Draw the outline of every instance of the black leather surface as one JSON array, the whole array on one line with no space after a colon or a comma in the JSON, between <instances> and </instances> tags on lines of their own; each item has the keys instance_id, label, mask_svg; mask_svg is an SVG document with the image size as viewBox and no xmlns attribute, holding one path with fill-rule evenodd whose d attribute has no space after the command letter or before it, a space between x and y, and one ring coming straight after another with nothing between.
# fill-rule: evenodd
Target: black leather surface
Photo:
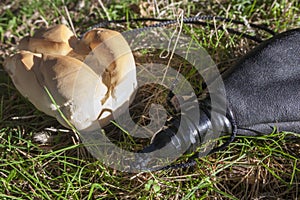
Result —
<instances>
[{"instance_id":1,"label":"black leather surface","mask_svg":"<svg viewBox=\"0 0 300 200\"><path fill-rule=\"evenodd\" d=\"M280 131L288 131L300 133L300 29L295 29L278 35L266 41L242 58L230 72L225 76L224 81L228 103L233 112L239 127L238 134L247 135L257 135L259 131L264 134L272 133L274 125Z\"/></svg>"}]
</instances>

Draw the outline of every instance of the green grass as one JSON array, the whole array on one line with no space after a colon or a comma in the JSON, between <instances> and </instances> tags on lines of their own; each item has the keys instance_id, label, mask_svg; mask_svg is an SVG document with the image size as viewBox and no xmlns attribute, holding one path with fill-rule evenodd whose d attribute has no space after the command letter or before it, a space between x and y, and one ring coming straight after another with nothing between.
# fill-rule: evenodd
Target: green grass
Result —
<instances>
[{"instance_id":1,"label":"green grass","mask_svg":"<svg viewBox=\"0 0 300 200\"><path fill-rule=\"evenodd\" d=\"M52 143L43 145L33 142L33 136L49 127L62 128L55 120L38 111L24 98L17 91L6 73L1 66L0 74L0 199L7 199L256 199L298 199L300 192L300 156L299 136L288 133L272 134L268 136L254 137L239 137L224 151L199 159L198 165L192 168L133 174L117 171L106 166L92 157L74 135L65 133L47 133L53 135L55 139ZM131 17L148 17L175 18L178 10L184 10L186 16L192 16L198 13L225 16L237 19L245 18L249 21L259 24L265 24L272 29L279 32L300 26L300 13L298 1L277 0L269 1L200 1L181 3L159 0L157 7L148 5L146 1L103 1L106 13L97 1L46 0L42 1L34 0L29 1L21 0L12 1L5 1L0 3L0 31L1 49L0 66L6 57L16 52L16 45L23 36L33 33L36 28L48 25L64 23L69 23L68 13L78 35L83 33L91 26L97 23L102 19L120 19ZM244 54L256 44L240 37L229 35L223 31L218 32L199 26L187 26L184 31L194 34L195 38L206 48L214 60L223 69L231 65L236 58ZM130 147L130 140L125 135L120 138L120 145ZM199 87L195 74L187 71L187 76L191 78L193 86ZM135 25L125 25L120 27L111 26L118 30L134 29ZM106 132L113 133L117 129L110 125ZM137 63L145 58L136 57ZM149 86L145 91L154 89ZM294 135L294 140L287 139ZM184 156L180 161L187 161ZM229 28L236 25L228 24ZM152 55L148 51L150 60Z\"/></svg>"}]
</instances>

